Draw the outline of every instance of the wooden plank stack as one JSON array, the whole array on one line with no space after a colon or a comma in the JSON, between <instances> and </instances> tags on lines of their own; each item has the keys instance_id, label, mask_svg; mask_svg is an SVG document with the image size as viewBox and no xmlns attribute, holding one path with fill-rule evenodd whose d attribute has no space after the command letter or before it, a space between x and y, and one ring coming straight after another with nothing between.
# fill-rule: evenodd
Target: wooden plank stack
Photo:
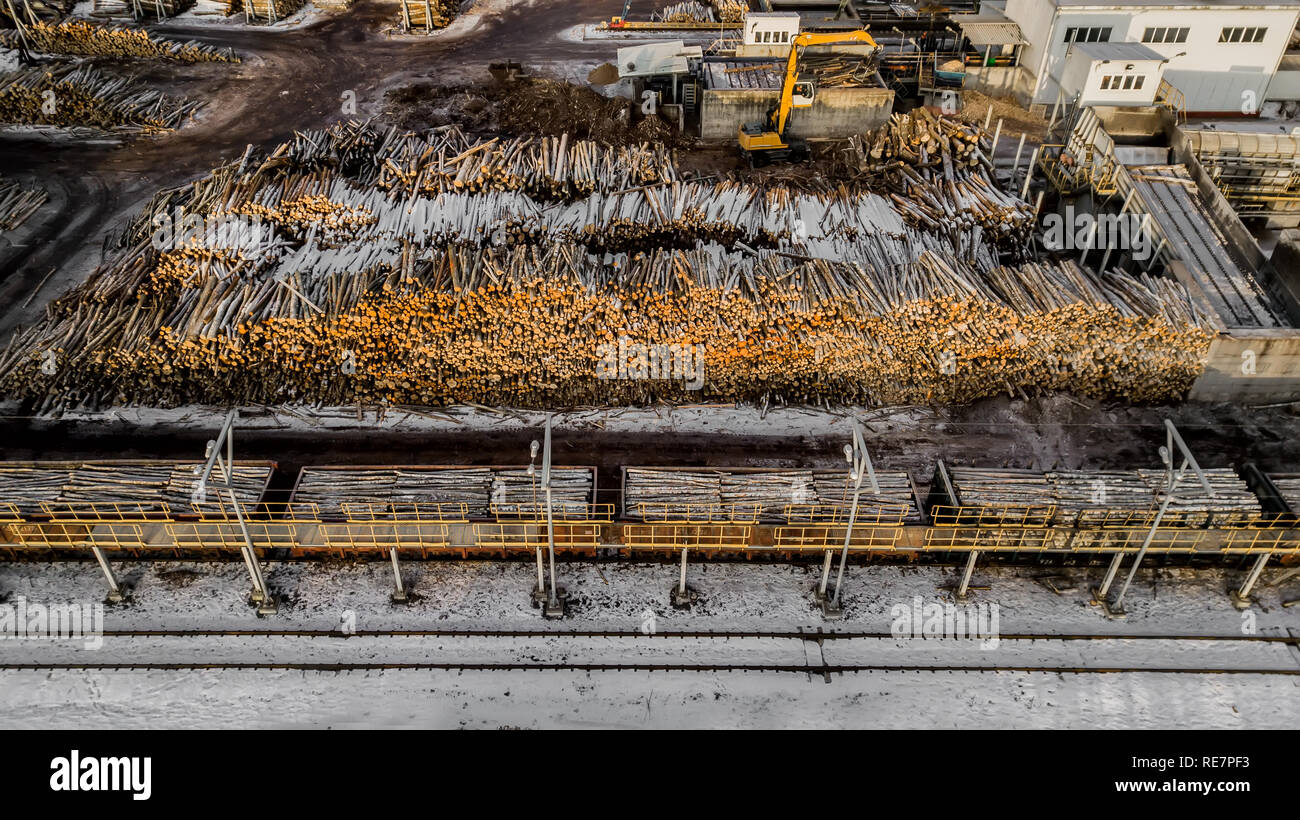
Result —
<instances>
[{"instance_id":1,"label":"wooden plank stack","mask_svg":"<svg viewBox=\"0 0 1300 820\"><path fill-rule=\"evenodd\" d=\"M30 50L48 54L110 57L135 57L188 63L209 62L239 62L232 49L214 47L194 41L178 42L155 37L145 29L98 25L84 20L66 20L55 24L38 23L24 27L23 35ZM0 45L16 49L19 38L17 32L0 32Z\"/></svg>"}]
</instances>

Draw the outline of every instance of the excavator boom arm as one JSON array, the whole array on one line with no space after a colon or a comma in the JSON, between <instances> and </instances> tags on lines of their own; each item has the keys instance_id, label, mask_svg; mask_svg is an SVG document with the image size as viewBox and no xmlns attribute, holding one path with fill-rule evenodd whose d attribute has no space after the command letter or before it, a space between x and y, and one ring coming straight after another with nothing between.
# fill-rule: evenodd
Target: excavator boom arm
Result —
<instances>
[{"instance_id":1,"label":"excavator boom arm","mask_svg":"<svg viewBox=\"0 0 1300 820\"><path fill-rule=\"evenodd\" d=\"M807 46L849 43L861 43L875 47L878 45L866 30L857 30L846 33L802 33L793 38L787 62L780 100L770 124L774 132L779 135L784 135L793 105L793 90L798 77L799 57Z\"/></svg>"}]
</instances>

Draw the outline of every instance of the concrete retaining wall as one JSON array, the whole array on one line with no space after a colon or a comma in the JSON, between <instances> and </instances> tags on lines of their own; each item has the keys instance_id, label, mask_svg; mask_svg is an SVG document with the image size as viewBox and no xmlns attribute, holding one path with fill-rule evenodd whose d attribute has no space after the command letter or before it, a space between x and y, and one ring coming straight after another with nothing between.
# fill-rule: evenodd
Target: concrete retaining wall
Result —
<instances>
[{"instance_id":1,"label":"concrete retaining wall","mask_svg":"<svg viewBox=\"0 0 1300 820\"><path fill-rule=\"evenodd\" d=\"M1198 401L1229 401L1254 404L1300 400L1300 333L1293 330L1231 330L1212 341L1206 372L1193 385L1188 398Z\"/></svg>"},{"instance_id":2,"label":"concrete retaining wall","mask_svg":"<svg viewBox=\"0 0 1300 820\"><path fill-rule=\"evenodd\" d=\"M793 136L803 138L843 138L875 128L887 122L893 110L894 92L883 88L827 88L818 90L813 107L792 112L789 133ZM727 141L734 140L741 124L762 120L779 99L779 91L763 89L711 89L703 92L701 109L701 138L705 140Z\"/></svg>"},{"instance_id":3,"label":"concrete retaining wall","mask_svg":"<svg viewBox=\"0 0 1300 820\"><path fill-rule=\"evenodd\" d=\"M1033 91L1033 79L1022 66L967 66L963 89L976 91L994 97L1013 97L1023 106L1029 106Z\"/></svg>"}]
</instances>

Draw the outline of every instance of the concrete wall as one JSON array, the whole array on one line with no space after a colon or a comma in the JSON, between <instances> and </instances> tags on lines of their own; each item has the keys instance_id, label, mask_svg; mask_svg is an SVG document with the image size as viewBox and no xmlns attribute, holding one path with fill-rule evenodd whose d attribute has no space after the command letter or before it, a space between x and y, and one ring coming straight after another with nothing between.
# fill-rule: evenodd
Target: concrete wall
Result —
<instances>
[{"instance_id":1,"label":"concrete wall","mask_svg":"<svg viewBox=\"0 0 1300 820\"><path fill-rule=\"evenodd\" d=\"M789 130L790 135L802 138L843 138L875 128L887 122L892 112L895 93L884 88L820 88L812 107L792 112ZM762 120L779 99L779 91L759 89L711 89L703 92L701 108L701 138L705 140L732 141L742 124Z\"/></svg>"},{"instance_id":2,"label":"concrete wall","mask_svg":"<svg viewBox=\"0 0 1300 820\"><path fill-rule=\"evenodd\" d=\"M1212 341L1206 372L1193 384L1189 399L1199 401L1232 401L1252 404L1300 400L1300 332L1292 330L1232 330Z\"/></svg>"},{"instance_id":3,"label":"concrete wall","mask_svg":"<svg viewBox=\"0 0 1300 820\"><path fill-rule=\"evenodd\" d=\"M976 91L994 97L1012 97L1022 105L1028 105L1033 91L1033 75L1022 66L1001 66L987 67L967 66L963 89Z\"/></svg>"}]
</instances>

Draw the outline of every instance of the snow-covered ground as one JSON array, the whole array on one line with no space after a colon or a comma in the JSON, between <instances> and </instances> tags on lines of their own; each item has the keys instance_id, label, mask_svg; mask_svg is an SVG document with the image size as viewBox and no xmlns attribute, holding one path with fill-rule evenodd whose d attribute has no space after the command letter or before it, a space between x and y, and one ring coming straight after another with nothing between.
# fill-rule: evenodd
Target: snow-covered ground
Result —
<instances>
[{"instance_id":1,"label":"snow-covered ground","mask_svg":"<svg viewBox=\"0 0 1300 820\"><path fill-rule=\"evenodd\" d=\"M389 604L390 566L271 563L266 573L282 601L280 614L258 620L246 602L248 583L243 564L118 563L117 574L133 588L130 603L105 611L106 630L177 629L535 630L544 634L522 638L456 636L354 637L105 637L99 650L68 642L0 641L0 663L238 662L327 663L706 664L807 666L807 672L473 671L9 671L0 673L0 727L432 726L819 727L1286 727L1300 722L1300 677L1276 675L878 671L822 675L822 666L1011 666L1300 669L1300 651L1285 644L1146 641L1001 641L991 649L974 640L899 638L831 639L670 637L685 630L836 630L889 634L897 606L946 602L957 570L934 567L877 566L849 568L843 623L825 623L807 598L819 568L760 564L692 564L689 582L703 597L691 611L673 610L666 601L677 570L669 564L561 563L558 573L573 602L568 619L545 622L527 600L536 572L530 563L407 562L403 574L420 598L405 608ZM1257 606L1244 615L1233 609L1224 593L1241 575L1224 571L1156 570L1141 573L1129 594L1127 621L1107 621L1087 600L1101 569L987 569L976 572L973 603L998 604L999 634L1300 635L1300 609L1280 606L1299 592L1300 581L1260 585ZM95 602L105 590L95 565L11 564L0 569L0 595L8 602ZM586 629L633 633L635 637L577 637L555 633ZM1034 577L1050 575L1059 595ZM657 634L639 635L648 622Z\"/></svg>"}]
</instances>

